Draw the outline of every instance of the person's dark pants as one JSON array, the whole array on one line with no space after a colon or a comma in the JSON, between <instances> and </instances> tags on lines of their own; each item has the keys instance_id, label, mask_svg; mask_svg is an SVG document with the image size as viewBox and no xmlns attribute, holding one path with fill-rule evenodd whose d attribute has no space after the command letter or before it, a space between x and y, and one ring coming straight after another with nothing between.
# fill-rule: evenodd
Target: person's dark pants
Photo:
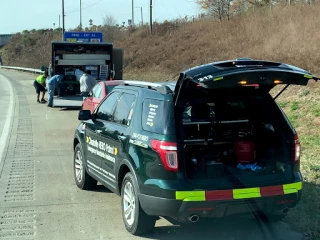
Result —
<instances>
[{"instance_id":1,"label":"person's dark pants","mask_svg":"<svg viewBox=\"0 0 320 240\"><path fill-rule=\"evenodd\" d=\"M34 88L35 87L37 95L38 94L40 94L40 92L46 92L46 91L45 87L40 84L35 80L33 84Z\"/></svg>"}]
</instances>

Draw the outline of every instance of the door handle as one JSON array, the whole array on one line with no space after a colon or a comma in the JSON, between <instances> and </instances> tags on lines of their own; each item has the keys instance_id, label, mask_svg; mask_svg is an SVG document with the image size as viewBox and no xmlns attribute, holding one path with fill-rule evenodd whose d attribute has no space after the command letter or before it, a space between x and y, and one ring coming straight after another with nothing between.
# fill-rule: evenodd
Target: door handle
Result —
<instances>
[{"instance_id":1,"label":"door handle","mask_svg":"<svg viewBox=\"0 0 320 240\"><path fill-rule=\"evenodd\" d=\"M100 134L102 131L103 130L95 130L95 132Z\"/></svg>"},{"instance_id":2,"label":"door handle","mask_svg":"<svg viewBox=\"0 0 320 240\"><path fill-rule=\"evenodd\" d=\"M119 140L123 141L127 139L127 137L123 135L119 135L118 138Z\"/></svg>"}]
</instances>

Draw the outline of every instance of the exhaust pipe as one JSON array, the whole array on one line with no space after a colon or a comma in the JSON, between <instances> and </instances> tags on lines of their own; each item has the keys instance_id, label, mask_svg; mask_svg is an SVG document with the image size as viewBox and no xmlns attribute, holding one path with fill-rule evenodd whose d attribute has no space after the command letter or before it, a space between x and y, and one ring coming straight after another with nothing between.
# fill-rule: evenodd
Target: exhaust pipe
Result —
<instances>
[{"instance_id":1,"label":"exhaust pipe","mask_svg":"<svg viewBox=\"0 0 320 240\"><path fill-rule=\"evenodd\" d=\"M289 211L289 209L288 208L284 208L282 211L283 214L287 214Z\"/></svg>"},{"instance_id":2,"label":"exhaust pipe","mask_svg":"<svg viewBox=\"0 0 320 240\"><path fill-rule=\"evenodd\" d=\"M188 220L193 223L194 223L198 222L200 218L199 217L198 215L192 215L188 217Z\"/></svg>"}]
</instances>

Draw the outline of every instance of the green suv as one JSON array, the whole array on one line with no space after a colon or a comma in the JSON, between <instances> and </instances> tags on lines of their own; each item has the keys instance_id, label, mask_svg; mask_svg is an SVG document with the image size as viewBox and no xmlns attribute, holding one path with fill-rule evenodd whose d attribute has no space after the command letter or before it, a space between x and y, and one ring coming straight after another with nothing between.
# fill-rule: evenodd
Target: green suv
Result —
<instances>
[{"instance_id":1,"label":"green suv","mask_svg":"<svg viewBox=\"0 0 320 240\"><path fill-rule=\"evenodd\" d=\"M100 104L92 115L88 110L80 111L78 119L82 121L74 133L74 172L76 185L81 189L92 189L99 182L121 197L122 216L126 229L133 234L141 234L153 229L156 221L160 216L172 218L180 222L195 222L203 218L221 218L225 216L260 212L272 220L280 220L297 204L301 196L302 178L299 167L300 159L300 145L298 136L285 115L275 102L269 91L278 85L285 86L276 97L290 85L307 85L309 80L319 80L306 70L282 63L246 59L237 59L230 61L216 62L189 69L181 73L177 82L156 83L137 81L125 81L114 89Z\"/></svg>"}]
</instances>

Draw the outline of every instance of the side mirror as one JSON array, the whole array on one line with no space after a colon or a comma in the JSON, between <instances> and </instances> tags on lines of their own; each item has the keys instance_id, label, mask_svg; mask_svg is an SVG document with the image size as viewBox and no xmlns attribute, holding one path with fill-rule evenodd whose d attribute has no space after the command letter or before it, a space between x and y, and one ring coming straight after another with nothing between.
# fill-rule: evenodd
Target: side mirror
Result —
<instances>
[{"instance_id":1,"label":"side mirror","mask_svg":"<svg viewBox=\"0 0 320 240\"><path fill-rule=\"evenodd\" d=\"M87 96L88 97L92 97L93 94L92 91L90 91Z\"/></svg>"},{"instance_id":2,"label":"side mirror","mask_svg":"<svg viewBox=\"0 0 320 240\"><path fill-rule=\"evenodd\" d=\"M91 115L91 114L90 110L80 110L78 116L78 120L82 121L86 121L92 118Z\"/></svg>"}]
</instances>

